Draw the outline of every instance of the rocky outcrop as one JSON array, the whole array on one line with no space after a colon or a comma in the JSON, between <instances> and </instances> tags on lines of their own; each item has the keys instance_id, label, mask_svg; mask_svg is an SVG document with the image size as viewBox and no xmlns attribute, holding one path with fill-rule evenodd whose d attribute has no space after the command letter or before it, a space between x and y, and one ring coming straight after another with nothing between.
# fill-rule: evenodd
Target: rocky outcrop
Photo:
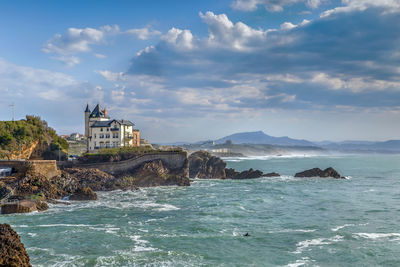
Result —
<instances>
[{"instance_id":1,"label":"rocky outcrop","mask_svg":"<svg viewBox=\"0 0 400 267\"><path fill-rule=\"evenodd\" d=\"M190 181L186 174L185 170L181 169L172 170L165 165L162 160L153 160L155 161L147 162L142 164L138 167L126 174L125 179L132 178L132 182L139 187L165 186L177 185L180 186L190 186Z\"/></svg>"},{"instance_id":2,"label":"rocky outcrop","mask_svg":"<svg viewBox=\"0 0 400 267\"><path fill-rule=\"evenodd\" d=\"M226 178L229 179L251 179L265 177L278 177L281 175L277 173L270 173L264 174L262 171L258 170L253 170L251 167L249 170L241 171L243 172L238 172L231 168L227 168L229 169L226 169Z\"/></svg>"},{"instance_id":3,"label":"rocky outcrop","mask_svg":"<svg viewBox=\"0 0 400 267\"><path fill-rule=\"evenodd\" d=\"M218 157L213 156L209 153L205 151L198 151L193 153L189 157L189 175L191 178L212 179L225 179L226 175L225 171L226 163Z\"/></svg>"},{"instance_id":4,"label":"rocky outcrop","mask_svg":"<svg viewBox=\"0 0 400 267\"><path fill-rule=\"evenodd\" d=\"M322 171L320 168L315 168L311 169L301 172L295 174L295 177L314 177L329 178L333 178L338 179L342 178L344 179L336 170L331 167L328 168Z\"/></svg>"},{"instance_id":5,"label":"rocky outcrop","mask_svg":"<svg viewBox=\"0 0 400 267\"><path fill-rule=\"evenodd\" d=\"M69 200L97 200L97 195L90 187L86 187L84 188L80 188L73 193L73 194L69 196Z\"/></svg>"},{"instance_id":6,"label":"rocky outcrop","mask_svg":"<svg viewBox=\"0 0 400 267\"><path fill-rule=\"evenodd\" d=\"M0 224L0 266L15 266L24 267L31 266L29 256L26 251L24 246L20 239L19 235L13 230L9 224Z\"/></svg>"},{"instance_id":7,"label":"rocky outcrop","mask_svg":"<svg viewBox=\"0 0 400 267\"><path fill-rule=\"evenodd\" d=\"M231 168L226 168L226 163L221 159L212 155L205 151L198 151L189 155L189 174L191 178L214 179L251 179L263 177L274 177L281 176L277 173L270 173L264 174L262 171L258 170L251 169L239 172Z\"/></svg>"}]
</instances>

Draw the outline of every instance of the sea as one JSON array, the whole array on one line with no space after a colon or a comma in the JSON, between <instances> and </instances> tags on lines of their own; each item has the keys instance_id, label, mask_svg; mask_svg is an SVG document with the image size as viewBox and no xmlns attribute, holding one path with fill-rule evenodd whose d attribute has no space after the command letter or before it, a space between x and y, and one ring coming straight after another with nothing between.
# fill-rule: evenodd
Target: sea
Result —
<instances>
[{"instance_id":1,"label":"sea","mask_svg":"<svg viewBox=\"0 0 400 267\"><path fill-rule=\"evenodd\" d=\"M74 202L70 205L51 205L47 212L0 216L0 222L11 224L20 236L30 256L32 266L292 266L400 266L400 155L369 155L290 156L272 157L224 158L228 166L240 171L251 168L269 172L279 172L282 177L245 180L194 180L190 187L165 187L145 188L135 191L98 192L99 201ZM315 167L323 168L332 167L348 179L295 178L294 173Z\"/></svg>"}]
</instances>

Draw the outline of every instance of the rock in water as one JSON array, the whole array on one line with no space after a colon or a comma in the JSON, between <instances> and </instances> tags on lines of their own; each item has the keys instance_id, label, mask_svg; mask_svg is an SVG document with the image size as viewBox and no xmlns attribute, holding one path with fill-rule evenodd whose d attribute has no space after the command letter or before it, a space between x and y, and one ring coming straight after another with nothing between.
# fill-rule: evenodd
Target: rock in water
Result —
<instances>
[{"instance_id":1,"label":"rock in water","mask_svg":"<svg viewBox=\"0 0 400 267\"><path fill-rule=\"evenodd\" d=\"M20 239L19 235L13 230L9 224L0 224L0 266L20 266L22 267L31 266L29 256L26 251L24 246Z\"/></svg>"},{"instance_id":2,"label":"rock in water","mask_svg":"<svg viewBox=\"0 0 400 267\"><path fill-rule=\"evenodd\" d=\"M209 153L205 151L198 151L193 153L189 157L189 175L191 178L214 179L225 179L226 175L225 171L226 163L218 157L213 156Z\"/></svg>"},{"instance_id":3,"label":"rock in water","mask_svg":"<svg viewBox=\"0 0 400 267\"><path fill-rule=\"evenodd\" d=\"M97 194L89 187L83 187L85 188L80 188L75 191L69 198L69 200L97 200Z\"/></svg>"},{"instance_id":4,"label":"rock in water","mask_svg":"<svg viewBox=\"0 0 400 267\"><path fill-rule=\"evenodd\" d=\"M274 172L265 174L262 171L258 170L253 170L251 167L249 170L241 171L243 172L238 172L231 168L228 168L224 171L226 171L226 175L227 179L251 179L263 177L280 177L280 174Z\"/></svg>"},{"instance_id":5,"label":"rock in water","mask_svg":"<svg viewBox=\"0 0 400 267\"><path fill-rule=\"evenodd\" d=\"M169 168L164 164L162 160L155 160L150 162L146 162L142 164L125 175L129 176L133 178L133 182L136 186L141 187L164 186L171 186L175 185L182 186L190 186L190 181L187 175L187 169L183 168L173 170ZM127 180L129 177L124 178Z\"/></svg>"},{"instance_id":6,"label":"rock in water","mask_svg":"<svg viewBox=\"0 0 400 267\"><path fill-rule=\"evenodd\" d=\"M336 170L331 167L328 168L322 171L320 168L315 168L311 169L298 173L295 174L295 177L314 177L329 178L327 177L338 179L343 178Z\"/></svg>"}]
</instances>

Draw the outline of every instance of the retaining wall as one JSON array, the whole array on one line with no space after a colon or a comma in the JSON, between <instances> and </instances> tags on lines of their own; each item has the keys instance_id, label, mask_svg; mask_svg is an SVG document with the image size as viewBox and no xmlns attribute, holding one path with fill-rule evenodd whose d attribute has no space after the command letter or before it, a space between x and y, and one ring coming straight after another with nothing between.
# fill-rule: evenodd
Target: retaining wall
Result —
<instances>
[{"instance_id":1,"label":"retaining wall","mask_svg":"<svg viewBox=\"0 0 400 267\"><path fill-rule=\"evenodd\" d=\"M85 164L75 163L60 163L58 167L71 168L75 167L78 168L96 168L100 170L111 174L115 174L122 173L129 170L133 169L137 167L143 163L152 161L157 160L161 160L169 168L173 170L176 169L187 168L187 152L160 152L158 153L144 154L134 158L122 161L114 162L106 162Z\"/></svg>"},{"instance_id":2,"label":"retaining wall","mask_svg":"<svg viewBox=\"0 0 400 267\"><path fill-rule=\"evenodd\" d=\"M0 166L4 167L8 167L12 168L13 172L13 173L20 174L25 174L29 170L30 172L45 176L49 179L58 175L59 173L56 162L55 160L4 160L0 160Z\"/></svg>"}]
</instances>

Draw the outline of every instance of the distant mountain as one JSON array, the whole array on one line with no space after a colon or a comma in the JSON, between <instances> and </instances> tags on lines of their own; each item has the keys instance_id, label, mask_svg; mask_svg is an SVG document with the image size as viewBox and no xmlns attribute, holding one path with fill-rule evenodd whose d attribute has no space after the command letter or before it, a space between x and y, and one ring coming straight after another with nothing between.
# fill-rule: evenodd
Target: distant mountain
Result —
<instances>
[{"instance_id":1,"label":"distant mountain","mask_svg":"<svg viewBox=\"0 0 400 267\"><path fill-rule=\"evenodd\" d=\"M396 153L400 152L400 140L391 140L387 141L380 142L360 141L349 141L333 143L327 144L322 146L323 148L331 150L347 151L351 151L378 152L392 152Z\"/></svg>"},{"instance_id":2,"label":"distant mountain","mask_svg":"<svg viewBox=\"0 0 400 267\"><path fill-rule=\"evenodd\" d=\"M229 140L230 140L235 144L266 144L282 146L316 146L314 143L304 140L293 139L286 136L284 137L275 137L268 135L261 131L257 131L255 132L248 132L236 133L222 138L214 141L217 144L222 144Z\"/></svg>"}]
</instances>

